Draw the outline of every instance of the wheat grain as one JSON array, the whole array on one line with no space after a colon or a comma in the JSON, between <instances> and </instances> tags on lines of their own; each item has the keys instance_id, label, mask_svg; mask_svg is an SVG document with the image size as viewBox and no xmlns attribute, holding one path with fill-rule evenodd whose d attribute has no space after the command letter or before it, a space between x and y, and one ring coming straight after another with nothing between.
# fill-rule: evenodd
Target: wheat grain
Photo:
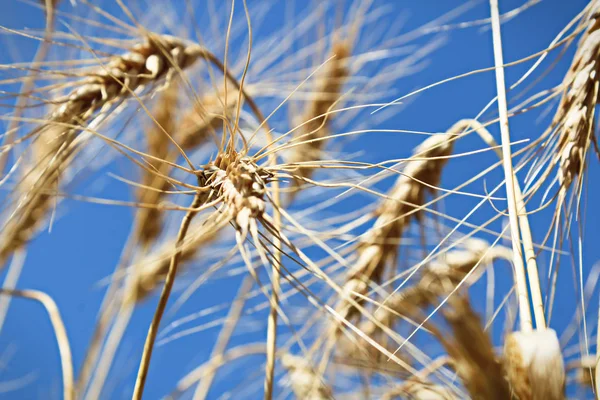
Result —
<instances>
[{"instance_id":1,"label":"wheat grain","mask_svg":"<svg viewBox=\"0 0 600 400\"><path fill-rule=\"evenodd\" d=\"M511 389L520 400L559 400L565 398L565 370L559 341L555 331L551 329L538 330L530 332L513 332L505 339L504 350L504 364Z\"/></svg>"}]
</instances>

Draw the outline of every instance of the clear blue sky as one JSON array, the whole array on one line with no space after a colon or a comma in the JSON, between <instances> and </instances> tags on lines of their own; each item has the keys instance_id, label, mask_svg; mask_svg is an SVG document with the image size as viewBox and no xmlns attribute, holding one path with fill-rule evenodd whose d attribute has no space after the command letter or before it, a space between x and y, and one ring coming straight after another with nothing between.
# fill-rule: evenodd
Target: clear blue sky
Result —
<instances>
[{"instance_id":1,"label":"clear blue sky","mask_svg":"<svg viewBox=\"0 0 600 400\"><path fill-rule=\"evenodd\" d=\"M60 206L69 211L57 220L51 233L44 232L30 244L24 272L18 287L42 290L51 295L59 306L69 333L76 371L81 364L93 327L103 292L98 282L114 269L132 222L132 209L67 200ZM24 388L7 394L0 393L0 399L60 399L61 384L58 354L47 315L38 304L23 300L14 300L0 338L0 355L15 351L7 366L0 365L0 383L35 373L35 380ZM475 116L495 94L495 82L492 72L476 75L443 85L417 96L391 119L382 124L384 128L442 132L459 119ZM423 71L399 83L397 92L402 94L436 81L472 70L493 65L491 31L475 27L447 32L448 42L427 59L431 62ZM552 39L588 2L582 0L545 0L503 26L505 60L512 61L544 49ZM207 358L218 331L214 329L156 348L145 398L156 399L169 392L177 381L194 366ZM130 329L118 355L106 398L117 399L130 397L144 336L156 303L149 301L135 314ZM421 1L375 0L374 5L388 4L392 9L385 17L392 20L407 17L404 32L413 29L464 2L460 1L425 0ZM600 195L600 189L592 183L598 176L598 159L591 157L587 190L588 206L585 221L583 257L586 272L600 257L600 250L596 244L600 235L600 218L598 208L592 206ZM370 161L404 157L422 138L417 136L384 134L377 136L366 136L351 142L348 151L363 149L374 156ZM43 12L27 2L2 0L0 4L0 26L18 29L43 27ZM553 324L561 328L573 315L575 308L572 267L565 261L559 280L559 294L565 294L556 305ZM35 50L34 41L0 33L0 64L30 60ZM221 287L231 282L223 280L204 286L201 297L194 297L194 301L207 300L207 304L188 304L177 314L181 316L225 299L238 287ZM534 138L544 130L548 119L538 120L540 112L515 119L511 124L514 139ZM285 14L284 1L277 2L254 36L257 44L281 23ZM452 174L445 174L442 186L450 188L462 181L462 173L473 175L474 165L466 158L456 160ZM130 197L129 189L121 183L106 177L106 171L101 171L95 178L103 178L103 196L122 199ZM540 87L549 87L560 82L573 53L570 48L556 69L550 72ZM489 9L486 1L478 1L472 9L457 17L456 21L470 21L488 17ZM540 241L549 222L550 214L543 211L533 218L534 237ZM472 204L459 197L444 205L455 216L463 216ZM530 66L530 62L507 69L507 81L511 84ZM501 10L505 12L521 5L524 0L501 0ZM110 170L122 173L130 167L126 161L109 166ZM110 0L100 2L106 10L116 12L116 5ZM470 142L456 151L481 147L480 143ZM549 260L544 254L539 260L543 269ZM197 0L199 11L205 6L203 1ZM164 7L178 7L179 1L165 2L175 4ZM483 192L482 181L475 189ZM10 75L0 72L0 80ZM249 1L251 8L260 1ZM499 179L499 170L491 179ZM76 29L83 29L82 25L75 24ZM507 273L500 281L510 278ZM594 325L594 316L588 320Z\"/></svg>"}]
</instances>

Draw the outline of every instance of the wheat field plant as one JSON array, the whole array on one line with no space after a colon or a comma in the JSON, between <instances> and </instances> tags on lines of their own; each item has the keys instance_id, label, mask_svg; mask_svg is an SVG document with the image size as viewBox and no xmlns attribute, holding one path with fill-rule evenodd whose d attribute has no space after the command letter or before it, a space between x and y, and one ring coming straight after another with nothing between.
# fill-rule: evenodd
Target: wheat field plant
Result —
<instances>
[{"instance_id":1,"label":"wheat field plant","mask_svg":"<svg viewBox=\"0 0 600 400\"><path fill-rule=\"evenodd\" d=\"M392 0L57 0L6 0L0 3L0 283L0 398L13 399L507 399L599 399L600 237L599 188L600 150L596 111L600 96L600 0L490 0L405 2Z\"/></svg>"}]
</instances>

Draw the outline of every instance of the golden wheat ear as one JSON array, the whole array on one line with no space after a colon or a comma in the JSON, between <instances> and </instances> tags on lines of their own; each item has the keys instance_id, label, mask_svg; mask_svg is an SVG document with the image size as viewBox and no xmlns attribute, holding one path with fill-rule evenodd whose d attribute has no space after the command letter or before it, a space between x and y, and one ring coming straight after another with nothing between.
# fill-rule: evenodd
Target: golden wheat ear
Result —
<instances>
[{"instance_id":1,"label":"golden wheat ear","mask_svg":"<svg viewBox=\"0 0 600 400\"><path fill-rule=\"evenodd\" d=\"M472 399L511 399L510 390L504 376L502 365L497 358L489 335L484 329L478 316L473 310L468 299L457 294L448 299L449 308L444 311L444 317L452 330L451 336L436 331L436 335L443 345L453 361L452 365Z\"/></svg>"},{"instance_id":2,"label":"golden wheat ear","mask_svg":"<svg viewBox=\"0 0 600 400\"><path fill-rule=\"evenodd\" d=\"M53 182L57 181L67 162L78 149L76 140L81 130L91 129L92 119L96 114L106 111L139 91L164 79L169 79L178 71L191 65L200 58L207 56L207 52L203 47L185 42L172 36L160 36L150 35L142 42L132 47L130 51L120 56L116 56L81 80L74 84L76 88L64 97L56 100L58 107L47 116L47 121L28 135L42 137L41 141L49 144L50 148L45 153L48 160L41 170L27 195L20 201L16 211L3 231L0 241L0 265L4 265L6 261L15 250L24 246L31 238L50 208L50 196L46 193Z\"/></svg>"},{"instance_id":3,"label":"golden wheat ear","mask_svg":"<svg viewBox=\"0 0 600 400\"><path fill-rule=\"evenodd\" d=\"M281 361L288 374L288 376L294 395L299 399L328 400L333 399L332 391L322 380L316 373L305 358L304 358L287 353L282 356Z\"/></svg>"},{"instance_id":4,"label":"golden wheat ear","mask_svg":"<svg viewBox=\"0 0 600 400\"><path fill-rule=\"evenodd\" d=\"M600 65L598 58L600 54L600 22L599 5L595 3L593 16L586 22L587 27L580 41L571 66L563 82L564 92L552 125L559 127L559 137L557 159L559 165L558 179L561 190L568 190L573 180L583 172L585 157L592 143L596 143L595 122L595 108L599 101Z\"/></svg>"},{"instance_id":5,"label":"golden wheat ear","mask_svg":"<svg viewBox=\"0 0 600 400\"><path fill-rule=\"evenodd\" d=\"M545 400L560 400L565 398L565 369L559 341L555 331L551 329L539 329L531 332L514 332L508 335L505 340L503 361L507 376L512 392L520 399Z\"/></svg>"},{"instance_id":6,"label":"golden wheat ear","mask_svg":"<svg viewBox=\"0 0 600 400\"><path fill-rule=\"evenodd\" d=\"M400 318L414 319L418 314L434 304L437 299L447 297L459 284L465 290L478 281L486 267L498 259L512 260L512 250L499 245L491 247L486 241L479 239L470 238L464 241L464 250L453 250L440 255L439 260L435 260L424 266L419 278L415 284L384 299L384 304L373 313L373 319L364 321L360 326L361 331L371 338L381 333L382 327L392 328L396 321Z\"/></svg>"},{"instance_id":7,"label":"golden wheat ear","mask_svg":"<svg viewBox=\"0 0 600 400\"><path fill-rule=\"evenodd\" d=\"M453 134L440 134L428 138L415 149L413 159L409 160L393 187L379 206L375 212L377 218L372 228L362 237L358 250L358 259L349 273L343 290L351 297L358 299L360 295L365 295L369 287L370 282L377 282L382 275L387 264L396 259L397 249L403 233L407 228L413 218L417 218L425 202L426 194L439 185L442 170L453 147ZM349 307L343 299L337 309L346 320L356 314L353 307Z\"/></svg>"},{"instance_id":8,"label":"golden wheat ear","mask_svg":"<svg viewBox=\"0 0 600 400\"><path fill-rule=\"evenodd\" d=\"M348 59L351 55L351 46L349 41L336 41L332 46L331 52L333 58L326 64L317 77L314 99L307 105L303 115L295 120L296 125L300 125L301 129L296 130L294 140L300 142L292 148L288 163L301 165L294 172L294 177L287 202L291 202L299 190L304 178L311 178L314 169L310 167L302 167L302 163L313 162L322 159L322 151L326 143L326 139L330 133L330 122L333 117L329 114L331 110L339 100L342 94L343 86L350 73L347 66Z\"/></svg>"}]
</instances>

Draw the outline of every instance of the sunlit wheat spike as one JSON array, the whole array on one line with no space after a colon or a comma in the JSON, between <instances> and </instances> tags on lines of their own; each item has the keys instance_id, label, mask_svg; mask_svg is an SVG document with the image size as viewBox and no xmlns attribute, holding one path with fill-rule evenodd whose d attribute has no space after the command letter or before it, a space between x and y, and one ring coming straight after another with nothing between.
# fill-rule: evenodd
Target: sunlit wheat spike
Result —
<instances>
[{"instance_id":1,"label":"sunlit wheat spike","mask_svg":"<svg viewBox=\"0 0 600 400\"><path fill-rule=\"evenodd\" d=\"M474 312L468 299L455 294L448 301L450 308L444 311L444 316L453 331L450 335L438 332L436 335L443 345L453 361L453 366L472 399L511 399L511 393L505 378L501 363L497 360L491 340L488 334L484 329L477 314Z\"/></svg>"},{"instance_id":2,"label":"sunlit wheat spike","mask_svg":"<svg viewBox=\"0 0 600 400\"><path fill-rule=\"evenodd\" d=\"M307 104L306 109L302 117L297 118L295 122L303 125L295 133L295 138L300 144L293 147L289 159L289 164L318 161L322 158L321 152L326 143L326 139L330 132L329 128L331 117L329 113L341 96L344 83L349 74L348 59L351 54L351 46L349 42L339 40L333 43L331 52L333 57L323 68L318 76L313 100ZM300 166L294 173L297 178L293 180L293 188L289 195L293 197L302 182L302 178L310 178L313 172L313 168Z\"/></svg>"},{"instance_id":3,"label":"sunlit wheat spike","mask_svg":"<svg viewBox=\"0 0 600 400\"><path fill-rule=\"evenodd\" d=\"M203 47L196 44L186 42L176 37L164 35L150 35L143 42L136 45L128 52L120 56L116 56L87 77L77 83L77 89L56 102L63 104L48 118L53 122L86 121L96 112L111 106L116 102L130 96L134 92L165 77L171 79L180 69L184 69L194 64L198 59L207 55L207 51Z\"/></svg>"},{"instance_id":4,"label":"sunlit wheat spike","mask_svg":"<svg viewBox=\"0 0 600 400\"><path fill-rule=\"evenodd\" d=\"M495 260L500 258L510 260L512 256L512 251L504 246L496 246L492 247L482 239L469 238L464 243L464 250L454 250L440 255L439 259L425 266L417 283L393 295L387 299L384 306L377 309L373 314L374 320L366 320L359 326L366 335L373 336L378 332L381 326L391 327L399 316L413 316L434 303L436 299L446 296L470 273L469 279L464 284L465 289L478 280L485 268ZM475 267L478 271L472 272Z\"/></svg>"},{"instance_id":5,"label":"sunlit wheat spike","mask_svg":"<svg viewBox=\"0 0 600 400\"><path fill-rule=\"evenodd\" d=\"M597 15L600 10L600 2L596 2L594 9L595 13L593 18L588 22L588 28L581 40L572 65L565 79L566 87L555 121L559 121L563 126L559 143L560 155L559 182L562 187L568 187L576 176L580 173L586 152L591 142L596 140L594 128L595 107L598 101L600 75L600 63L598 59L600 55L600 20Z\"/></svg>"},{"instance_id":6,"label":"sunlit wheat spike","mask_svg":"<svg viewBox=\"0 0 600 400\"><path fill-rule=\"evenodd\" d=\"M283 355L281 360L284 368L287 370L290 384L295 397L299 399L322 400L329 400L333 398L331 389L326 385L311 366L309 362L304 358L287 353Z\"/></svg>"},{"instance_id":7,"label":"sunlit wheat spike","mask_svg":"<svg viewBox=\"0 0 600 400\"><path fill-rule=\"evenodd\" d=\"M266 208L265 198L266 190L265 184L271 180L272 174L257 165L249 158L243 157L237 152L219 154L215 160L204 168L201 178L213 191L206 197L206 203L220 198L226 208L225 212L235 222L243 237L245 237L252 223L264 213Z\"/></svg>"},{"instance_id":8,"label":"sunlit wheat spike","mask_svg":"<svg viewBox=\"0 0 600 400\"><path fill-rule=\"evenodd\" d=\"M152 126L146 130L146 138L148 146L148 154L156 158L149 161L151 169L144 169L142 173L141 182L143 186L138 190L137 197L139 202L143 204L158 205L165 195L164 191L169 185L163 177L155 175L154 170L166 176L171 169L170 165L159 160L172 161L173 150L169 138L165 133L173 132L176 125L177 100L179 88L174 80L165 91L157 103L153 115L155 120ZM138 209L137 224L137 235L141 245L147 245L155 240L162 230L162 213L160 209L151 207L146 207Z\"/></svg>"},{"instance_id":9,"label":"sunlit wheat spike","mask_svg":"<svg viewBox=\"0 0 600 400\"><path fill-rule=\"evenodd\" d=\"M391 190L375 212L377 218L373 226L362 239L358 249L358 258L348 275L344 290L349 297L356 297L355 293L365 294L371 281L378 281L384 271L386 264L396 259L398 245L403 233L413 218L418 218L420 212L419 208L424 204L426 194L433 191L439 184L442 170L453 147L452 134L439 134L429 138L419 145L414 152L414 158L408 161L400 176ZM354 307L348 307L343 299L338 308L339 312L347 319L354 314Z\"/></svg>"},{"instance_id":10,"label":"sunlit wheat spike","mask_svg":"<svg viewBox=\"0 0 600 400\"><path fill-rule=\"evenodd\" d=\"M43 193L49 183L57 180L66 161L75 149L73 143L80 127L84 128L97 111L106 111L119 101L128 98L135 91L165 78L169 79L182 69L191 65L206 53L204 48L195 44L190 44L172 36L158 36L152 35L123 55L115 57L106 64L77 83L77 88L63 98L56 99L55 103L60 104L47 118L47 122L39 128L38 133L48 136L45 140L52 143L51 163L39 176L34 187L21 202L11 220L12 227L5 228L0 243L0 265L4 264L6 260L14 250L26 244L30 239L34 229L40 224L48 210L50 197Z\"/></svg>"},{"instance_id":11,"label":"sunlit wheat spike","mask_svg":"<svg viewBox=\"0 0 600 400\"><path fill-rule=\"evenodd\" d=\"M520 400L559 400L565 398L565 369L559 341L555 331L551 328L529 332L514 332L506 337L504 347L504 364L511 389Z\"/></svg>"},{"instance_id":12,"label":"sunlit wheat spike","mask_svg":"<svg viewBox=\"0 0 600 400\"><path fill-rule=\"evenodd\" d=\"M595 107L599 100L600 70L599 58L600 54L600 2L595 1L590 4L590 18L581 22L587 26L580 40L574 58L561 86L563 92L558 108L546 135L551 134L556 130L559 137L555 156L551 159L552 165L558 164L558 181L562 191L568 190L572 183L582 171L586 154L592 143L597 144L595 129Z\"/></svg>"},{"instance_id":13,"label":"sunlit wheat spike","mask_svg":"<svg viewBox=\"0 0 600 400\"><path fill-rule=\"evenodd\" d=\"M18 195L16 212L8 217L0 237L0 266L4 265L7 259L18 249L22 248L38 230L45 219L47 213L52 204L52 193L57 191L61 175L73 154L74 146L71 140L65 140L61 129L50 127L41 132L32 144L32 155L30 165L24 169L24 175L14 194Z\"/></svg>"}]
</instances>

